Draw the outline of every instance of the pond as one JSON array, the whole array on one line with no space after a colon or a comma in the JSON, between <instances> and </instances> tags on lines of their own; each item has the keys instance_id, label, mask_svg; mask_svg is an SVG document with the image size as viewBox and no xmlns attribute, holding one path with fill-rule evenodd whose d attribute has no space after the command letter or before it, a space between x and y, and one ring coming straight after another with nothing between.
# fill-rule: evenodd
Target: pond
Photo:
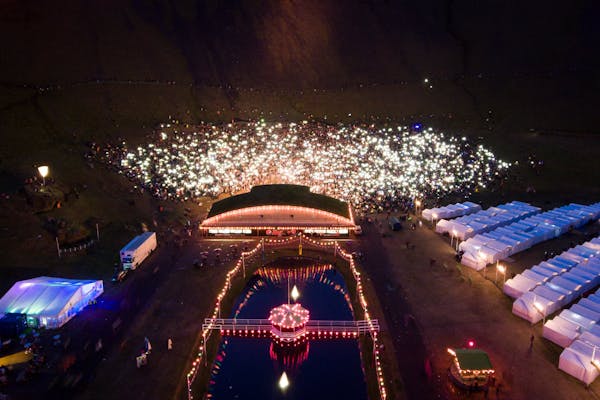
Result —
<instances>
[{"instance_id":1,"label":"pond","mask_svg":"<svg viewBox=\"0 0 600 400\"><path fill-rule=\"evenodd\" d=\"M282 348L269 338L229 337L222 339L212 368L207 397L211 399L286 399L290 400L313 399L329 399L362 400L367 399L366 384L357 339L312 339L295 346ZM271 309L288 302L287 288L297 285L300 295L297 302L310 311L310 320L353 320L353 310L343 277L331 264L322 264L304 259L281 259L276 262L257 270L235 302L230 318L267 319ZM290 382L289 386L284 392L279 388L278 382L284 370Z\"/></svg>"}]
</instances>

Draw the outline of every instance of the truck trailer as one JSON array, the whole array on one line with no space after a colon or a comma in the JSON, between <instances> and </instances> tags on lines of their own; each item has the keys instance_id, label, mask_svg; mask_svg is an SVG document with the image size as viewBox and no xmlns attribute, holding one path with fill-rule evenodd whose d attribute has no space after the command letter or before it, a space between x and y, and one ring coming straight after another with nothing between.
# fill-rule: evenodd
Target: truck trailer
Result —
<instances>
[{"instance_id":1,"label":"truck trailer","mask_svg":"<svg viewBox=\"0 0 600 400\"><path fill-rule=\"evenodd\" d=\"M150 255L152 251L156 249L157 245L156 232L145 232L131 240L126 246L121 249L120 256L121 263L124 270L134 270Z\"/></svg>"}]
</instances>

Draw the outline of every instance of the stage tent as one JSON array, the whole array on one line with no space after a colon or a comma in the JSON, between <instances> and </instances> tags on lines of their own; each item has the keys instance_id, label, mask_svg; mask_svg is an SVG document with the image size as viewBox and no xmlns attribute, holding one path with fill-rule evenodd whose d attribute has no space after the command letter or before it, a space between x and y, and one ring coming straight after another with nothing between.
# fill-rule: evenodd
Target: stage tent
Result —
<instances>
[{"instance_id":1,"label":"stage tent","mask_svg":"<svg viewBox=\"0 0 600 400\"><path fill-rule=\"evenodd\" d=\"M28 325L50 328L59 328L67 322L90 303L103 293L103 280L79 280L50 277L38 277L32 279L16 282L0 300L0 313L18 313L27 315Z\"/></svg>"},{"instance_id":2,"label":"stage tent","mask_svg":"<svg viewBox=\"0 0 600 400\"><path fill-rule=\"evenodd\" d=\"M561 354L559 360L559 368L565 372L588 385L594 381L600 373L599 364L598 364L600 356L599 352L600 348L580 340L576 340L567 348Z\"/></svg>"}]
</instances>

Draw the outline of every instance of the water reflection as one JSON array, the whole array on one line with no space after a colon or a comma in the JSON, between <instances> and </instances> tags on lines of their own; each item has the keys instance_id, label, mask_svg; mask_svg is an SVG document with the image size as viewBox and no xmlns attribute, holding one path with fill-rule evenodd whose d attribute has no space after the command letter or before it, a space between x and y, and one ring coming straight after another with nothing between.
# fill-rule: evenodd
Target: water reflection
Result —
<instances>
[{"instance_id":1,"label":"water reflection","mask_svg":"<svg viewBox=\"0 0 600 400\"><path fill-rule=\"evenodd\" d=\"M211 372L208 399L305 399L342 398L350 400L366 399L366 387L356 339L339 339L329 340L304 338L298 345L279 343L268 338L244 337L224 337ZM343 278L331 264L320 264L302 259L283 259L257 271L253 276L235 304L232 317L266 319L271 309L288 302L288 280L300 290L302 306L310 311L310 320L353 320L353 310ZM280 390L278 382L284 371L289 384L285 391Z\"/></svg>"}]
</instances>

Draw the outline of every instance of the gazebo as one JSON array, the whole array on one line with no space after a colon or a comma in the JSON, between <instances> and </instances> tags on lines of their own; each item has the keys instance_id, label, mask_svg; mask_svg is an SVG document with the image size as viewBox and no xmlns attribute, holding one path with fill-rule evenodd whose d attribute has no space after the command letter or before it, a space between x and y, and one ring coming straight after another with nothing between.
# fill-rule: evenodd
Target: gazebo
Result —
<instances>
[{"instance_id":1,"label":"gazebo","mask_svg":"<svg viewBox=\"0 0 600 400\"><path fill-rule=\"evenodd\" d=\"M454 358L450 368L450 375L457 385L466 388L481 388L486 385L490 376L494 374L495 371L486 352L479 349L448 349L448 353Z\"/></svg>"}]
</instances>

